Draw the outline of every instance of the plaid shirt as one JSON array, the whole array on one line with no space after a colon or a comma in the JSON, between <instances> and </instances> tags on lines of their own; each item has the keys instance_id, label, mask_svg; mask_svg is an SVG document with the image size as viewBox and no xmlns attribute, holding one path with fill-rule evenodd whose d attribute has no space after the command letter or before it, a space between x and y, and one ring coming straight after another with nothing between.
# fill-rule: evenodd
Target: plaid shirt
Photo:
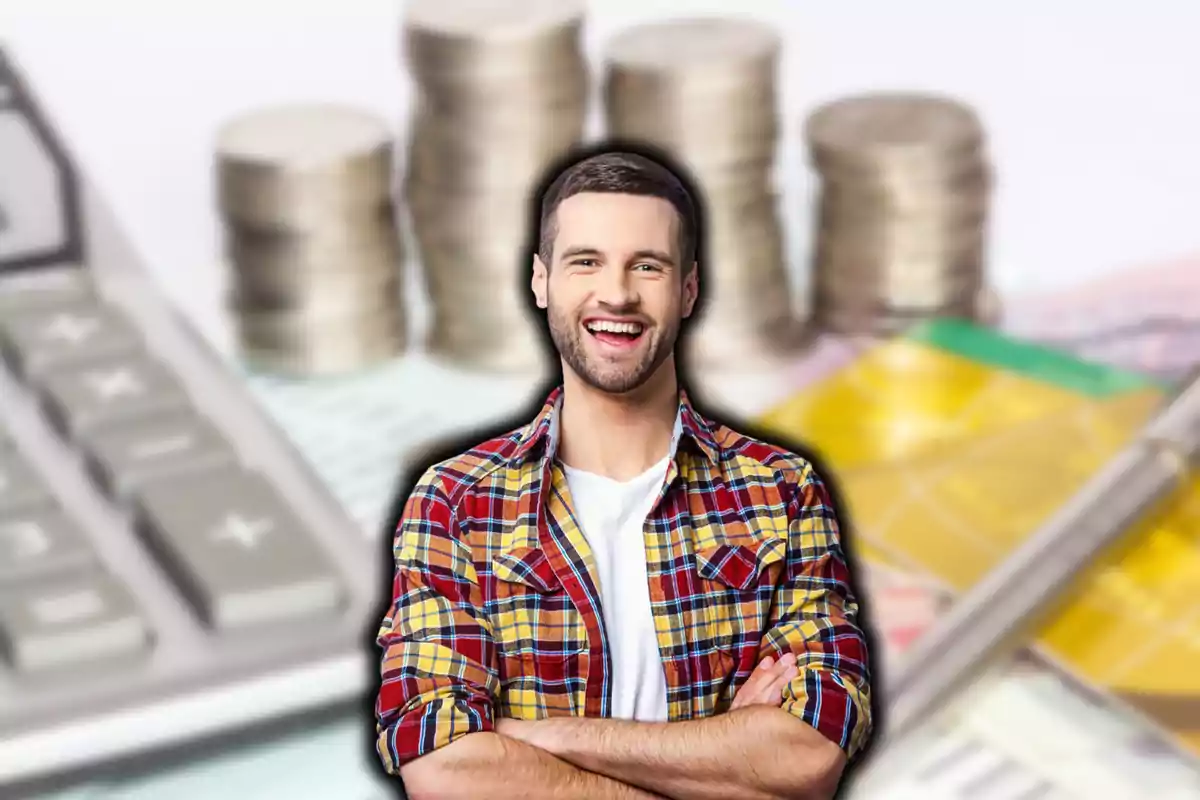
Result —
<instances>
[{"instance_id":1,"label":"plaid shirt","mask_svg":"<svg viewBox=\"0 0 1200 800\"><path fill-rule=\"evenodd\" d=\"M559 715L609 717L611 670L592 554L572 512L566 478L556 459L558 388L531 424L428 469L410 495L395 534L393 601L379 631L382 683L377 699L377 750L387 772L469 733L492 730L495 717L530 719ZM794 652L801 670L784 692L782 709L811 725L852 756L866 744L871 728L867 656L834 512L823 484L806 460L703 419L682 394L671 458L662 491L644 526L648 581L666 683L670 721L722 714L763 656Z\"/></svg>"}]
</instances>

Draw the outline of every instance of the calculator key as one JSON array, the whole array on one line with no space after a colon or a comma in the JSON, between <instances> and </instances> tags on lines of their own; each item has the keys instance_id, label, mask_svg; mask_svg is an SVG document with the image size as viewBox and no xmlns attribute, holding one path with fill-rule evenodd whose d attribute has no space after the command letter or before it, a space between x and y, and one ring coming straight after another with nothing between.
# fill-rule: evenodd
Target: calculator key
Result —
<instances>
[{"instance_id":1,"label":"calculator key","mask_svg":"<svg viewBox=\"0 0 1200 800\"><path fill-rule=\"evenodd\" d=\"M41 576L85 565L93 560L92 553L78 525L58 508L46 508L0 517L0 585L35 576Z\"/></svg>"},{"instance_id":2,"label":"calculator key","mask_svg":"<svg viewBox=\"0 0 1200 800\"><path fill-rule=\"evenodd\" d=\"M53 506L55 501L46 483L19 454L10 451L0 454L0 516L36 508Z\"/></svg>"},{"instance_id":3,"label":"calculator key","mask_svg":"<svg viewBox=\"0 0 1200 800\"><path fill-rule=\"evenodd\" d=\"M118 358L107 359L47 373L40 380L41 388L53 420L65 436L77 438L92 430L143 415L187 406L189 401L186 392L172 374L158 362L144 355L132 355Z\"/></svg>"},{"instance_id":4,"label":"calculator key","mask_svg":"<svg viewBox=\"0 0 1200 800\"><path fill-rule=\"evenodd\" d=\"M184 473L236 464L238 455L209 421L193 410L181 410L150 416L104 428L86 436L84 443L92 473L112 496L126 498L150 481L175 478Z\"/></svg>"},{"instance_id":5,"label":"calculator key","mask_svg":"<svg viewBox=\"0 0 1200 800\"><path fill-rule=\"evenodd\" d=\"M201 618L210 626L220 630L331 613L340 605L344 592L335 571L306 528L261 475L240 469L192 476L179 480L151 482L138 492L139 528L178 580Z\"/></svg>"},{"instance_id":6,"label":"calculator key","mask_svg":"<svg viewBox=\"0 0 1200 800\"><path fill-rule=\"evenodd\" d=\"M0 277L0 316L6 316L10 314L97 302L92 282L86 270L77 267L58 269L38 269L9 276Z\"/></svg>"},{"instance_id":7,"label":"calculator key","mask_svg":"<svg viewBox=\"0 0 1200 800\"><path fill-rule=\"evenodd\" d=\"M5 655L15 669L22 672L33 672L67 665L85 670L89 664L121 656L129 656L148 649L149 627L128 591L107 574L82 572L64 574L52 581L12 586L0 590L0 637L3 641Z\"/></svg>"},{"instance_id":8,"label":"calculator key","mask_svg":"<svg viewBox=\"0 0 1200 800\"><path fill-rule=\"evenodd\" d=\"M48 370L139 350L142 346L141 338L130 322L113 309L95 304L71 304L55 308L6 314L0 317L0 338L4 345L4 354L14 372L28 379L42 374Z\"/></svg>"}]
</instances>

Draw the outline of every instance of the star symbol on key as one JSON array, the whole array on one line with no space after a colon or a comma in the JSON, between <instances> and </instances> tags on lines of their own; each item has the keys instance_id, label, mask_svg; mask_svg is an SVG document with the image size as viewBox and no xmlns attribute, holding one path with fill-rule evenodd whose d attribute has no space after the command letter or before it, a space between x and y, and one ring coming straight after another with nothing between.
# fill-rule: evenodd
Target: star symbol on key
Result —
<instances>
[{"instance_id":1,"label":"star symbol on key","mask_svg":"<svg viewBox=\"0 0 1200 800\"><path fill-rule=\"evenodd\" d=\"M63 312L55 315L51 321L44 329L44 334L50 338L65 340L72 344L77 345L95 333L100 326L100 321L93 317L82 317Z\"/></svg>"},{"instance_id":2,"label":"star symbol on key","mask_svg":"<svg viewBox=\"0 0 1200 800\"><path fill-rule=\"evenodd\" d=\"M232 513L226 516L219 527L213 531L213 538L219 541L232 540L242 547L248 549L254 548L260 539L275 528L275 522L269 518L248 519L236 513Z\"/></svg>"},{"instance_id":3,"label":"star symbol on key","mask_svg":"<svg viewBox=\"0 0 1200 800\"><path fill-rule=\"evenodd\" d=\"M38 597L31 603L31 611L42 623L53 625L78 622L102 615L105 606L103 598L93 591L86 588L63 595Z\"/></svg>"},{"instance_id":4,"label":"star symbol on key","mask_svg":"<svg viewBox=\"0 0 1200 800\"><path fill-rule=\"evenodd\" d=\"M88 372L85 378L91 388L102 400L107 401L120 396L143 394L145 387L136 372L127 367L113 370Z\"/></svg>"},{"instance_id":5,"label":"star symbol on key","mask_svg":"<svg viewBox=\"0 0 1200 800\"><path fill-rule=\"evenodd\" d=\"M31 559L43 555L50 550L50 541L44 530L34 522L26 521L22 521L0 526L0 540L8 542L10 554L17 560Z\"/></svg>"},{"instance_id":6,"label":"star symbol on key","mask_svg":"<svg viewBox=\"0 0 1200 800\"><path fill-rule=\"evenodd\" d=\"M195 446L195 437L189 433L181 433L173 436L169 436L155 440L139 442L132 446L129 451L133 458L141 460L148 460L185 451Z\"/></svg>"}]
</instances>

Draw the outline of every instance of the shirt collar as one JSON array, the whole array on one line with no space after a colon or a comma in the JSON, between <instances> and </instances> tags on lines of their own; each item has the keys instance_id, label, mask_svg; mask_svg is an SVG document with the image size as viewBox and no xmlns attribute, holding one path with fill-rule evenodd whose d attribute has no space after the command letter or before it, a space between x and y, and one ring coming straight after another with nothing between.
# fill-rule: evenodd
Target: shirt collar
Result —
<instances>
[{"instance_id":1,"label":"shirt collar","mask_svg":"<svg viewBox=\"0 0 1200 800\"><path fill-rule=\"evenodd\" d=\"M564 390L560 385L550 393L540 411L531 422L522 430L517 449L512 458L513 462L523 461L539 451L552 459L557 450L559 431L559 414ZM715 466L719 461L720 449L713 434L712 424L694 409L685 391L681 390L679 394L679 406L670 448L670 457L674 457L681 442L692 442Z\"/></svg>"}]
</instances>

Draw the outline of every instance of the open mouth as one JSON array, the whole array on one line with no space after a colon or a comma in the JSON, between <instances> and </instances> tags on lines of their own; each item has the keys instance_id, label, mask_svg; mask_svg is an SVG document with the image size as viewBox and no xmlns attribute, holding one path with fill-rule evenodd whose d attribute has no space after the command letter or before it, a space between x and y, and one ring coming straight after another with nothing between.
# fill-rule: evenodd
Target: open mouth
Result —
<instances>
[{"instance_id":1,"label":"open mouth","mask_svg":"<svg viewBox=\"0 0 1200 800\"><path fill-rule=\"evenodd\" d=\"M606 320L589 320L584 323L584 327L593 338L611 347L624 348L632 347L639 341L645 330L644 326L639 322Z\"/></svg>"}]
</instances>

